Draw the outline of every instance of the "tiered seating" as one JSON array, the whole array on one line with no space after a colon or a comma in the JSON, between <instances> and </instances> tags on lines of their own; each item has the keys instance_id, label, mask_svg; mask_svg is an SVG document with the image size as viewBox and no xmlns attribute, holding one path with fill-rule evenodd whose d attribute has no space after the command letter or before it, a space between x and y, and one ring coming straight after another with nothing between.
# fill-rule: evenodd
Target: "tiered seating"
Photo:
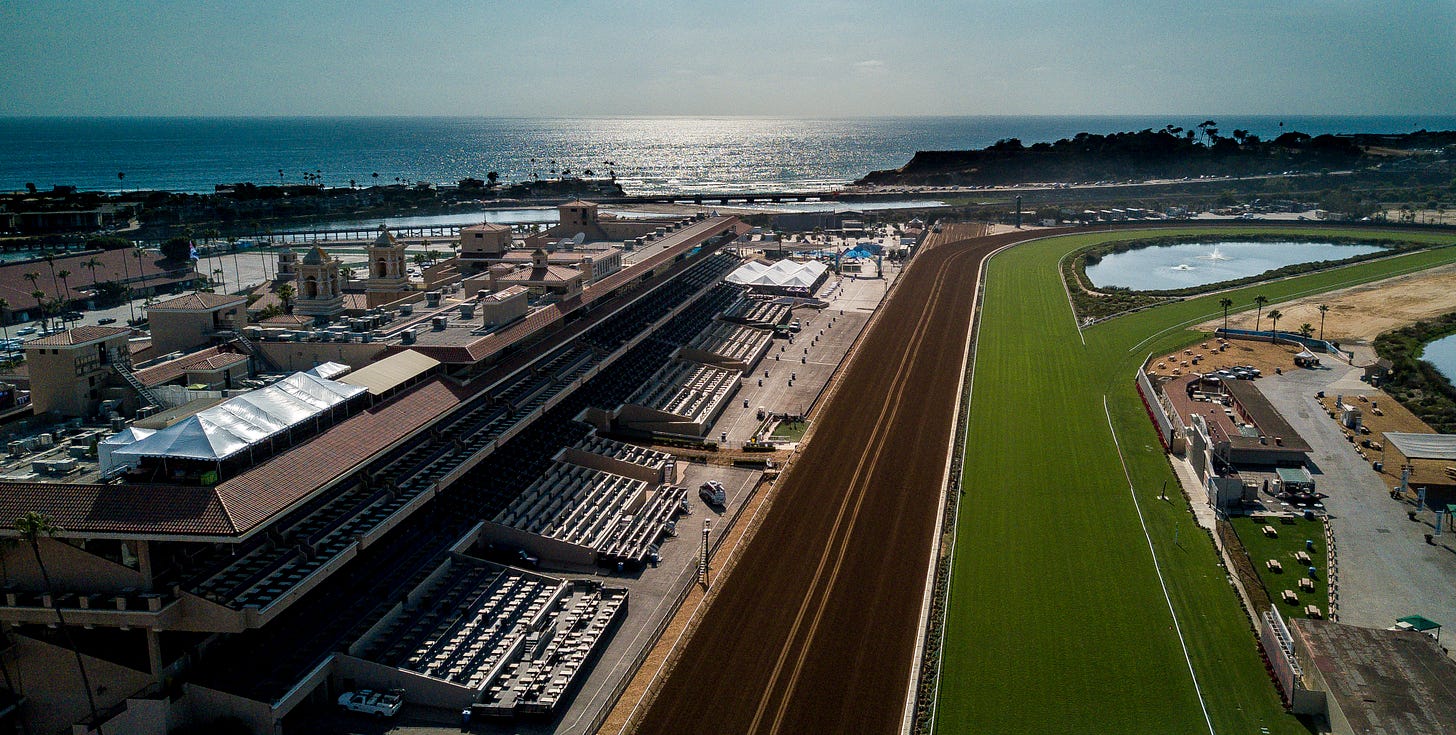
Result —
<instances>
[{"instance_id":1,"label":"tiered seating","mask_svg":"<svg viewBox=\"0 0 1456 735\"><path fill-rule=\"evenodd\" d=\"M768 330L725 322L715 322L692 339L686 346L691 349L699 350L717 356L725 362L744 365L744 369L750 368L767 350L773 335Z\"/></svg>"},{"instance_id":2,"label":"tiered seating","mask_svg":"<svg viewBox=\"0 0 1456 735\"><path fill-rule=\"evenodd\" d=\"M193 671L198 683L264 701L276 701L331 651L340 650L379 622L403 594L414 588L446 559L449 549L478 519L493 517L548 468L557 449L585 438L591 429L571 419L587 406L616 407L671 357L672 347L649 340L637 345L498 449L436 499L433 511L413 514L264 628L233 636L212 647ZM501 417L501 407L484 395L461 407L438 426L439 434L425 433L410 445L380 458L370 470L375 479L368 492L355 485L294 512L277 526L285 529L283 540L261 538L250 548L224 548L200 556L187 567L200 571L180 577L240 594L253 587L249 575L279 571L281 580L291 578L304 556L297 548L307 538L316 538L321 549L339 534L364 532L349 520L378 511L424 489L469 457L457 450L456 439L477 447L509 430L512 421ZM639 333L643 324L658 321L692 292L732 270L738 259L717 254L587 332L578 342L596 347L583 364L568 359L558 385L570 384L572 371L581 374ZM696 312L676 318L694 333L710 324L713 314ZM229 584L210 581L226 569ZM358 520L360 526L373 525L374 517ZM536 380L528 370L517 379ZM310 564L328 561L318 554ZM391 495L376 495L392 485Z\"/></svg>"},{"instance_id":3,"label":"tiered seating","mask_svg":"<svg viewBox=\"0 0 1456 735\"><path fill-rule=\"evenodd\" d=\"M627 590L604 588L592 582L576 582L569 588L567 596L552 610L553 616L540 632L528 639L521 659L507 665L485 694L480 707L492 715L542 714L551 712L578 683L578 675L596 653L625 609Z\"/></svg>"},{"instance_id":4,"label":"tiered seating","mask_svg":"<svg viewBox=\"0 0 1456 735\"><path fill-rule=\"evenodd\" d=\"M791 309L788 305L742 296L725 309L723 318L728 321L753 326L772 328L787 321Z\"/></svg>"},{"instance_id":5,"label":"tiered seating","mask_svg":"<svg viewBox=\"0 0 1456 735\"><path fill-rule=\"evenodd\" d=\"M687 490L665 485L650 491L646 482L566 462L557 462L493 519L496 523L595 550L604 563L643 564L684 507Z\"/></svg>"},{"instance_id":6,"label":"tiered seating","mask_svg":"<svg viewBox=\"0 0 1456 735\"><path fill-rule=\"evenodd\" d=\"M612 459L637 465L659 471L674 459L671 454L607 438L594 434L574 445L578 449Z\"/></svg>"},{"instance_id":7,"label":"tiered seating","mask_svg":"<svg viewBox=\"0 0 1456 735\"><path fill-rule=\"evenodd\" d=\"M497 522L533 533L586 547L595 548L617 525L641 497L647 486L645 482L564 462L557 462L547 474L528 487L518 500L496 518Z\"/></svg>"},{"instance_id":8,"label":"tiered seating","mask_svg":"<svg viewBox=\"0 0 1456 735\"><path fill-rule=\"evenodd\" d=\"M683 417L694 422L703 422L737 387L741 374L704 364L679 361L665 367L626 402Z\"/></svg>"},{"instance_id":9,"label":"tiered seating","mask_svg":"<svg viewBox=\"0 0 1456 735\"><path fill-rule=\"evenodd\" d=\"M492 581L478 581L464 596L464 601L432 628L416 626L391 648L398 656L387 663L475 689L481 688L491 679L508 657L517 653L526 634L538 625L545 610L559 599L566 586L562 581L507 569ZM414 650L408 650L410 641L415 643Z\"/></svg>"}]
</instances>

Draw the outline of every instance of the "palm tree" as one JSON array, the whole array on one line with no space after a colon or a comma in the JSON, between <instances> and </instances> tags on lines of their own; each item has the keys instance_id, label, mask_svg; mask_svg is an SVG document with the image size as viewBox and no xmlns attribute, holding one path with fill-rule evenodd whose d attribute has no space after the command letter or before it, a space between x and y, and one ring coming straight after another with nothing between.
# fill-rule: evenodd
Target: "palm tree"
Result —
<instances>
[{"instance_id":1,"label":"palm tree","mask_svg":"<svg viewBox=\"0 0 1456 735\"><path fill-rule=\"evenodd\" d=\"M68 278L72 273L66 269L62 269L56 274L64 286L66 295L66 300L71 301L71 294L69 290Z\"/></svg>"},{"instance_id":2,"label":"palm tree","mask_svg":"<svg viewBox=\"0 0 1456 735\"><path fill-rule=\"evenodd\" d=\"M1275 309L1276 310L1271 310L1270 315L1272 324L1271 329L1273 333L1271 337L1271 344L1277 339L1277 322L1283 315L1279 310Z\"/></svg>"},{"instance_id":3,"label":"palm tree","mask_svg":"<svg viewBox=\"0 0 1456 735\"><path fill-rule=\"evenodd\" d=\"M44 304L45 293L38 289L31 292L31 296L36 299L37 305L37 310L40 315L42 326L48 328L45 315Z\"/></svg>"},{"instance_id":4,"label":"palm tree","mask_svg":"<svg viewBox=\"0 0 1456 735\"><path fill-rule=\"evenodd\" d=\"M8 342L8 318L10 306L9 302L5 298L0 298L0 334L3 334L3 338Z\"/></svg>"},{"instance_id":5,"label":"palm tree","mask_svg":"<svg viewBox=\"0 0 1456 735\"><path fill-rule=\"evenodd\" d=\"M53 537L59 536L64 531L42 514L30 510L15 520L15 527L22 539L29 544L42 577L44 591L48 597L53 595L52 583L40 551L39 540L40 536ZM73 651L91 714L91 719L100 734L101 728L94 693L82 656L73 639L61 606L57 604L54 608L56 614L58 626L67 645Z\"/></svg>"},{"instance_id":6,"label":"palm tree","mask_svg":"<svg viewBox=\"0 0 1456 735\"><path fill-rule=\"evenodd\" d=\"M1255 331L1259 331L1260 320L1262 313L1262 307L1269 302L1268 298L1262 295L1256 295L1254 298L1254 302L1258 308L1258 312L1256 314L1256 327Z\"/></svg>"},{"instance_id":7,"label":"palm tree","mask_svg":"<svg viewBox=\"0 0 1456 735\"><path fill-rule=\"evenodd\" d=\"M1224 331L1227 332L1228 326L1227 322L1229 309L1234 303L1232 299L1224 296L1219 303L1223 311L1223 315Z\"/></svg>"},{"instance_id":8,"label":"palm tree","mask_svg":"<svg viewBox=\"0 0 1456 735\"><path fill-rule=\"evenodd\" d=\"M490 187L494 188L497 184L499 176L498 172L494 171L489 171L486 176L488 182Z\"/></svg>"},{"instance_id":9,"label":"palm tree","mask_svg":"<svg viewBox=\"0 0 1456 735\"><path fill-rule=\"evenodd\" d=\"M117 177L118 175L119 184L124 181L125 173L123 172L118 172Z\"/></svg>"},{"instance_id":10,"label":"palm tree","mask_svg":"<svg viewBox=\"0 0 1456 735\"><path fill-rule=\"evenodd\" d=\"M97 281L95 272L97 268L101 267L102 263L98 258L93 256L82 264L82 266L88 268L91 272L93 290Z\"/></svg>"},{"instance_id":11,"label":"palm tree","mask_svg":"<svg viewBox=\"0 0 1456 735\"><path fill-rule=\"evenodd\" d=\"M53 279L53 290L59 295L61 290L56 278L56 272L54 263L55 257L53 252L48 251L43 254L43 259L47 262Z\"/></svg>"},{"instance_id":12,"label":"palm tree","mask_svg":"<svg viewBox=\"0 0 1456 735\"><path fill-rule=\"evenodd\" d=\"M215 282L220 283L225 293L226 291L226 283L223 268L217 267L212 270L212 275L216 276Z\"/></svg>"},{"instance_id":13,"label":"palm tree","mask_svg":"<svg viewBox=\"0 0 1456 735\"><path fill-rule=\"evenodd\" d=\"M291 284L286 283L279 286L276 292L283 306L285 312L291 312L292 304L296 294L296 288Z\"/></svg>"},{"instance_id":14,"label":"palm tree","mask_svg":"<svg viewBox=\"0 0 1456 735\"><path fill-rule=\"evenodd\" d=\"M1324 341L1324 326L1325 316L1330 308L1327 304L1320 304L1318 308L1320 315L1319 340Z\"/></svg>"},{"instance_id":15,"label":"palm tree","mask_svg":"<svg viewBox=\"0 0 1456 735\"><path fill-rule=\"evenodd\" d=\"M1298 330L1302 337L1309 338L1313 336L1314 332L1314 327L1309 323L1303 323Z\"/></svg>"},{"instance_id":16,"label":"palm tree","mask_svg":"<svg viewBox=\"0 0 1456 735\"><path fill-rule=\"evenodd\" d=\"M240 270L240 266L238 260L238 237L231 236L227 238L234 265L235 275L235 289L242 289Z\"/></svg>"}]
</instances>

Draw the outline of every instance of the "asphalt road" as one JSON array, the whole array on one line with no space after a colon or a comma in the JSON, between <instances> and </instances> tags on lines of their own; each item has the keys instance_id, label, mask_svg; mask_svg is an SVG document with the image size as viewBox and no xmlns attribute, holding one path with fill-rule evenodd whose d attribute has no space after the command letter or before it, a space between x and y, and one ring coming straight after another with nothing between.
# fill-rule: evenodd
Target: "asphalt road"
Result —
<instances>
[{"instance_id":1,"label":"asphalt road","mask_svg":"<svg viewBox=\"0 0 1456 735\"><path fill-rule=\"evenodd\" d=\"M898 732L908 688L928 562L967 335L980 265L989 252L1025 233L928 245L909 265L848 366L841 385L817 419L815 434L780 483L770 512L722 587L635 731L648 734L694 732L735 733Z\"/></svg>"}]
</instances>

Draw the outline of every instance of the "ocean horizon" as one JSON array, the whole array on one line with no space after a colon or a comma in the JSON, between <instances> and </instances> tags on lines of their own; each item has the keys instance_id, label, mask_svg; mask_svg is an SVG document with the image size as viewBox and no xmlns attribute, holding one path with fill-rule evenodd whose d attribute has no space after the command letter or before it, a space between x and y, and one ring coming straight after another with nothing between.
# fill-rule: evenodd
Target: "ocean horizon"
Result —
<instances>
[{"instance_id":1,"label":"ocean horizon","mask_svg":"<svg viewBox=\"0 0 1456 735\"><path fill-rule=\"evenodd\" d=\"M497 171L503 183L563 174L605 176L612 171L629 194L710 193L757 190L816 191L839 188L873 170L901 167L916 151L978 148L1013 136L1028 144L1069 137L1081 132L1101 134L1175 125L1187 128L1212 119L1224 135L1238 128L1268 139L1290 129L1306 133L1387 133L1456 129L1456 115L1326 116L1231 115L1122 115L1114 116L959 116L824 118L735 116L627 117L623 116L542 118L429 116L413 117L0 117L0 190L23 190L28 183L45 190L60 184L105 191L145 189L205 193L232 182L305 184L305 172L329 187L417 182L448 183Z\"/></svg>"}]
</instances>

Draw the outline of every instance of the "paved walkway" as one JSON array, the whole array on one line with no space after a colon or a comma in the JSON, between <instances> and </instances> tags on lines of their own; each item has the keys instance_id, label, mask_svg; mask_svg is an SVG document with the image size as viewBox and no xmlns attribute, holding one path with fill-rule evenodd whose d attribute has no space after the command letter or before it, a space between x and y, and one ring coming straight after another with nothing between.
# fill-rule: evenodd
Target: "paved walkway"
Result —
<instances>
[{"instance_id":1,"label":"paved walkway","mask_svg":"<svg viewBox=\"0 0 1456 735\"><path fill-rule=\"evenodd\" d=\"M1394 624L1396 618L1416 613L1456 628L1456 534L1448 533L1433 546L1425 543L1424 534L1432 531L1429 511L1413 523L1406 514L1415 507L1408 503L1392 499L1382 480L1354 450L1339 427L1315 402L1316 391L1338 392L1369 391L1369 386L1359 380L1360 369L1336 362L1323 370L1298 370L1256 381L1259 388L1312 447L1311 462L1317 490L1330 496L1324 500L1339 551L1340 622L1381 629Z\"/></svg>"}]
</instances>

